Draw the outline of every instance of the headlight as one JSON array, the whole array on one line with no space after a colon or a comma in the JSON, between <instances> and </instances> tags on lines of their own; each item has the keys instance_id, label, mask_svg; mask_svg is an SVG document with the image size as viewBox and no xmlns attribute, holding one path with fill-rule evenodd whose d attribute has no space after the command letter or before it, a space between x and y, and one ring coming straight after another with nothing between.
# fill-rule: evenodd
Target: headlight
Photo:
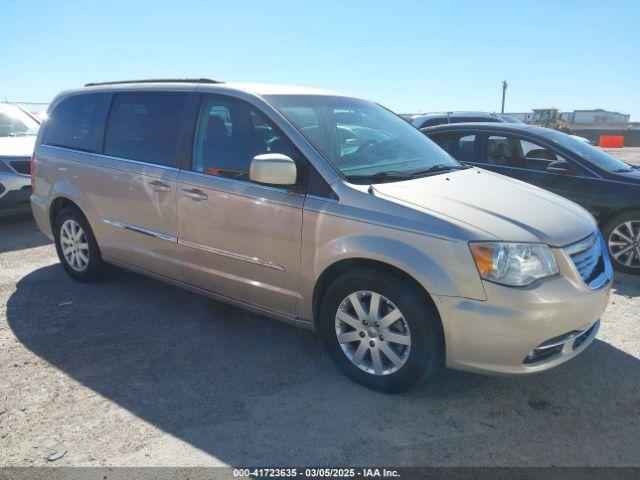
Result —
<instances>
[{"instance_id":1,"label":"headlight","mask_svg":"<svg viewBox=\"0 0 640 480\"><path fill-rule=\"evenodd\" d=\"M482 278L508 286L522 286L529 285L537 279L554 275L558 273L557 264L548 246L543 244L528 244L496 242L477 243L473 242L470 247L475 263Z\"/></svg>"}]
</instances>

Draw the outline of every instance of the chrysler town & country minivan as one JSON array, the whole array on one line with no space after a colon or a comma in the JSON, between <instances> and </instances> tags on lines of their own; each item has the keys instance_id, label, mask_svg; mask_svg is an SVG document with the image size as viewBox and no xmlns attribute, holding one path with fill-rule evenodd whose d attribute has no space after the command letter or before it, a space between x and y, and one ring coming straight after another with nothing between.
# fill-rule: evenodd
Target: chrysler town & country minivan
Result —
<instances>
[{"instance_id":1,"label":"chrysler town & country minivan","mask_svg":"<svg viewBox=\"0 0 640 480\"><path fill-rule=\"evenodd\" d=\"M485 373L526 374L547 370L579 354L593 341L610 294L612 267L594 218L581 207L552 193L482 169L463 166L405 121L376 103L318 90L290 87L183 80L98 83L60 94L51 104L48 118L39 134L32 163L32 209L40 229L54 239L63 268L77 281L94 281L102 275L107 262L294 324L318 329L334 362L349 378L373 389L396 393L416 385L442 366Z\"/></svg>"}]
</instances>

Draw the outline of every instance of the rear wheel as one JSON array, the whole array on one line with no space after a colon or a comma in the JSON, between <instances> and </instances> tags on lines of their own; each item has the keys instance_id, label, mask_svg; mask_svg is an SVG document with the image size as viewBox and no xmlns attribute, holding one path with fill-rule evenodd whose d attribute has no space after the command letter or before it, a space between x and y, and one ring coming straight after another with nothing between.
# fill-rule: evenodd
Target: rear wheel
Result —
<instances>
[{"instance_id":1,"label":"rear wheel","mask_svg":"<svg viewBox=\"0 0 640 480\"><path fill-rule=\"evenodd\" d=\"M409 285L402 279L376 271L357 271L343 274L331 284L322 302L319 328L326 346L333 361L350 379L369 388L389 393L399 393L418 385L442 365L443 349L443 338L438 313L425 293L413 285Z\"/></svg>"},{"instance_id":2,"label":"rear wheel","mask_svg":"<svg viewBox=\"0 0 640 480\"><path fill-rule=\"evenodd\" d=\"M640 212L631 212L616 216L607 223L603 229L603 235L607 244L612 261L615 269L627 273L636 274L640 274Z\"/></svg>"},{"instance_id":3,"label":"rear wheel","mask_svg":"<svg viewBox=\"0 0 640 480\"><path fill-rule=\"evenodd\" d=\"M57 214L54 223L54 235L57 254L66 272L74 279L84 282L94 282L103 276L105 269L98 246L92 231L84 216L76 208L66 207Z\"/></svg>"}]
</instances>

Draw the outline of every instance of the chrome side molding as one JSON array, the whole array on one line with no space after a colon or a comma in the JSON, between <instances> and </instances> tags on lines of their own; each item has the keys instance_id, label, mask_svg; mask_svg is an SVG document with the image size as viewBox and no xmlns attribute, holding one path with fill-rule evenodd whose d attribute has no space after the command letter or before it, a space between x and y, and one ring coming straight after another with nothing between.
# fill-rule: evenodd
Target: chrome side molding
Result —
<instances>
[{"instance_id":1,"label":"chrome side molding","mask_svg":"<svg viewBox=\"0 0 640 480\"><path fill-rule=\"evenodd\" d=\"M177 237L172 235L148 229L135 225L125 223L109 218L103 218L102 221L106 224L110 225L127 230L132 231L157 238L174 243L177 243L178 241Z\"/></svg>"},{"instance_id":2,"label":"chrome side molding","mask_svg":"<svg viewBox=\"0 0 640 480\"><path fill-rule=\"evenodd\" d=\"M204 251L215 254L258 265L280 271L286 271L283 266L275 262L227 250L222 249L191 241L179 238L175 236L118 221L111 218L103 218L102 221L106 224L127 230L150 236L191 248Z\"/></svg>"},{"instance_id":3,"label":"chrome side molding","mask_svg":"<svg viewBox=\"0 0 640 480\"><path fill-rule=\"evenodd\" d=\"M285 271L285 268L281 265L271 261L234 252L183 239L178 239L178 243L181 245L219 255L250 263L273 269L280 271Z\"/></svg>"}]
</instances>

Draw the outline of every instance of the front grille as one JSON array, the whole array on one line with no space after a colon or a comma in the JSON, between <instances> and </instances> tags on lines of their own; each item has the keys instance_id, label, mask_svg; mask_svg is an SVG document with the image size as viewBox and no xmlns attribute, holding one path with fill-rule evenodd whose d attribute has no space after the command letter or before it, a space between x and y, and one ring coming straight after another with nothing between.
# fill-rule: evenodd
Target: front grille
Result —
<instances>
[{"instance_id":1,"label":"front grille","mask_svg":"<svg viewBox=\"0 0 640 480\"><path fill-rule=\"evenodd\" d=\"M30 159L21 160L23 159L19 160L13 160L9 162L12 168L17 172L24 175L30 175Z\"/></svg>"},{"instance_id":2,"label":"front grille","mask_svg":"<svg viewBox=\"0 0 640 480\"><path fill-rule=\"evenodd\" d=\"M564 248L571 258L582 279L588 286L592 287L595 280L601 277L605 269L605 262L604 253L602 247L603 246L599 232L595 232L586 239Z\"/></svg>"}]
</instances>

